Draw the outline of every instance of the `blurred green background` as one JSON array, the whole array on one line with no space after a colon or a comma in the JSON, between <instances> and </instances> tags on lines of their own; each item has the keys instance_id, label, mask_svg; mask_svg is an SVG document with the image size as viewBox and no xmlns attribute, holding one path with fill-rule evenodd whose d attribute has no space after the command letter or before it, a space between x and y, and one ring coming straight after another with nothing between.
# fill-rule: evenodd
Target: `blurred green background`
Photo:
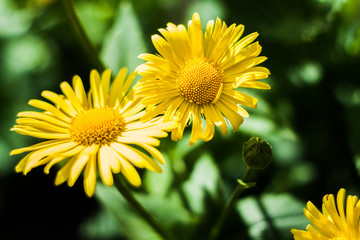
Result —
<instances>
[{"instance_id":1,"label":"blurred green background","mask_svg":"<svg viewBox=\"0 0 360 240\"><path fill-rule=\"evenodd\" d=\"M181 239L206 239L212 225L245 169L241 156L242 143L252 136L258 136L269 141L273 148L273 162L266 170L258 172L255 187L243 192L222 231L221 239L274 239L279 240L292 239L290 228L304 229L308 222L301 211L309 199L320 208L323 195L336 192L344 186L349 194L360 195L360 77L360 2L356 0L281 0L259 1L211 0L154 0L118 1L74 0L79 17L105 65L115 74L124 65L132 71L141 62L136 55L145 52L156 53L150 38L169 22L186 25L195 10L199 12L204 26L208 20L219 17L229 25L233 23L245 25L245 35L257 31L260 35L258 39L263 48L262 55L269 58L263 65L272 71L268 81L272 87L271 91L244 90L259 99L258 110L248 109L251 115L234 135L231 130L225 137L217 131L213 140L207 143L199 142L193 147L188 146L188 134L178 143L163 138L160 148L168 161L162 174L140 170L144 184L140 189L134 189L139 200L169 229ZM1 99L0 178L0 222L1 236L8 236L12 239L32 238L45 239L158 239L157 235L129 208L115 189L97 185L96 196L90 199L85 196L81 179L71 189L64 184L58 187L53 186L56 169L45 175L41 166L25 176L15 173L14 167L23 155L10 157L9 151L32 144L39 140L8 131L15 123L17 111L32 110L26 103L31 99L41 99L40 92L46 89L60 93L59 82L70 81L76 73L87 83L90 70L97 66L82 47L66 15L62 1L50 0L0 0L0 95Z\"/></svg>"}]
</instances>

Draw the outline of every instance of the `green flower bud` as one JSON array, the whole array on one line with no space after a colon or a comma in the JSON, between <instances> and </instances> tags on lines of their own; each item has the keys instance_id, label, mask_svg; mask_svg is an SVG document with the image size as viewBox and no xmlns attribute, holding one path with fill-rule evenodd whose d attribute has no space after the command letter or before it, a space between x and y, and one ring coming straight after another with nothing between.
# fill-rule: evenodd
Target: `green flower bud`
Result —
<instances>
[{"instance_id":1,"label":"green flower bud","mask_svg":"<svg viewBox=\"0 0 360 240\"><path fill-rule=\"evenodd\" d=\"M270 144L265 140L261 139L258 137L251 137L248 141L243 144L242 155L243 155L243 159L247 166L252 169L264 169L271 163L272 159L272 148Z\"/></svg>"}]
</instances>

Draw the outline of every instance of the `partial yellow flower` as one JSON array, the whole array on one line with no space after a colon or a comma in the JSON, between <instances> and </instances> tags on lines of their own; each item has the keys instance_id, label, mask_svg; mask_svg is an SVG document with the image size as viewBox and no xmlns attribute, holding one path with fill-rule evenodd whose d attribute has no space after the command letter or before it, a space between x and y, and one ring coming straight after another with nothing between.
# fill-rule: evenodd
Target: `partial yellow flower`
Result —
<instances>
[{"instance_id":1,"label":"partial yellow flower","mask_svg":"<svg viewBox=\"0 0 360 240\"><path fill-rule=\"evenodd\" d=\"M41 112L31 111L19 112L17 123L11 130L26 135L49 140L31 146L13 150L11 155L29 152L17 165L15 170L26 175L30 170L41 165L46 165L43 171L47 174L53 165L61 162L65 163L57 173L55 181L55 185L63 184L66 180L70 187L74 185L84 168L84 190L89 197L94 194L98 172L102 181L109 186L113 185L113 173L122 173L133 186L141 186L140 176L134 167L145 168L157 172L163 171L157 163L165 164L162 154L155 147L159 145L158 138L167 136L167 132L178 125L173 122L165 122L159 117L144 122L139 120L144 113L144 106L139 99L133 98L133 91L129 90L137 73L131 73L126 79L127 69L122 68L110 87L111 71L106 69L101 76L94 69L90 74L90 91L86 94L82 81L78 75L73 78L73 88L66 82L62 82L60 86L64 95L59 95L50 91L43 91L41 95L55 105L39 100L30 100L28 104L44 111Z\"/></svg>"},{"instance_id":2,"label":"partial yellow flower","mask_svg":"<svg viewBox=\"0 0 360 240\"><path fill-rule=\"evenodd\" d=\"M291 230L295 240L360 240L360 202L357 196L353 196L349 195L346 199L346 207L345 204L345 189L339 189L335 203L335 198L333 194L323 196L322 213L309 201L304 211L306 217L312 224L307 225L306 231L294 229Z\"/></svg>"},{"instance_id":3,"label":"partial yellow flower","mask_svg":"<svg viewBox=\"0 0 360 240\"><path fill-rule=\"evenodd\" d=\"M244 26L233 24L229 27L219 19L207 23L205 34L203 34L199 13L194 13L192 20L188 24L188 30L182 25L177 26L169 22L166 29L158 29L163 36L152 35L152 42L160 55L142 54L138 57L148 62L138 66L137 72L144 77L135 88L135 95L143 98L143 104L148 105L146 117L152 117L164 113L164 122L175 118L179 120L179 127L173 130L171 136L174 141L182 138L184 130L188 123L192 122L192 131L190 139L190 146L200 139L207 141L212 140L214 133L214 124L219 127L224 136L227 132L227 118L236 132L243 121L243 117L249 117L248 113L241 105L253 108L257 107L257 99L236 90L240 88L270 89L269 85L258 80L267 78L270 73L267 68L256 66L268 58L259 55L261 51L261 47L258 42L251 43L257 38L258 33L252 33L239 40L244 30Z\"/></svg>"}]
</instances>

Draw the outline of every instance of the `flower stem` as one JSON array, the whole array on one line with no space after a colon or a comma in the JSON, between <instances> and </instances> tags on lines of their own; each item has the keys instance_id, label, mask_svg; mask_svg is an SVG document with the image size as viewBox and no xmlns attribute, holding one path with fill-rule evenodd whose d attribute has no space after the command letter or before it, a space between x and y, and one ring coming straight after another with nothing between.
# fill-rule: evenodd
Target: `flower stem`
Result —
<instances>
[{"instance_id":1,"label":"flower stem","mask_svg":"<svg viewBox=\"0 0 360 240\"><path fill-rule=\"evenodd\" d=\"M137 200L129 189L122 181L120 178L120 175L115 175L114 178L114 183L119 192L120 192L127 201L137 212L142 218L148 222L157 233L165 239L167 240L171 240L175 239L170 233L163 228L160 224Z\"/></svg>"},{"instance_id":2,"label":"flower stem","mask_svg":"<svg viewBox=\"0 0 360 240\"><path fill-rule=\"evenodd\" d=\"M62 0L63 6L64 4L65 11L69 19L74 31L81 46L85 52L96 69L101 72L105 70L105 67L101 60L99 59L97 50L96 49L93 45L85 31L85 30L78 17L75 11L74 5L73 4L73 0Z\"/></svg>"},{"instance_id":3,"label":"flower stem","mask_svg":"<svg viewBox=\"0 0 360 240\"><path fill-rule=\"evenodd\" d=\"M254 183L247 183L250 179L250 177L252 174L254 170L248 167L247 168L241 180L238 180L238 184L225 206L220 214L220 215L215 224L211 230L210 235L210 240L214 240L217 239L222 227L224 224L226 219L233 207L238 197L244 189L252 187L256 184Z\"/></svg>"}]
</instances>

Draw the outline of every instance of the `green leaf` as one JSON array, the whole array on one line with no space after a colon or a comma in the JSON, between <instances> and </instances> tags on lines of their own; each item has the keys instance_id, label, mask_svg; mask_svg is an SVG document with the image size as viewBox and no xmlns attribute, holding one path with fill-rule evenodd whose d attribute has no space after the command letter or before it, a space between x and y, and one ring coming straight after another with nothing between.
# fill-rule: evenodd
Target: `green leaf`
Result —
<instances>
[{"instance_id":1,"label":"green leaf","mask_svg":"<svg viewBox=\"0 0 360 240\"><path fill-rule=\"evenodd\" d=\"M119 224L115 216L105 209L102 208L92 216L87 218L80 226L79 230L82 236L83 236L87 239L119 239L120 237L124 237L119 230Z\"/></svg>"},{"instance_id":2,"label":"green leaf","mask_svg":"<svg viewBox=\"0 0 360 240\"><path fill-rule=\"evenodd\" d=\"M184 207L180 196L176 192L172 192L171 194L165 197L161 197L159 196L141 193L136 194L137 199L143 204L145 208L149 210L160 222L165 228L180 231L184 228L181 226L189 225L193 225L193 219L191 215ZM182 235L186 235L188 233L181 232ZM183 237L182 240L187 238Z\"/></svg>"},{"instance_id":3,"label":"green leaf","mask_svg":"<svg viewBox=\"0 0 360 240\"><path fill-rule=\"evenodd\" d=\"M192 16L194 12L198 12L200 14L202 23L203 23L203 27L210 20L216 20L217 17L223 18L226 14L225 13L225 7L223 2L222 1L212 0L204 0L202 1L192 1L188 8L186 12L186 17L187 15L186 21L192 18Z\"/></svg>"},{"instance_id":4,"label":"green leaf","mask_svg":"<svg viewBox=\"0 0 360 240\"><path fill-rule=\"evenodd\" d=\"M115 187L108 187L99 182L96 189L96 196L104 207L111 212L118 219L120 230L128 239L138 240L155 239L162 239L152 228L148 223L141 218L125 200ZM179 196L174 192L170 195L165 197L161 197L157 195L146 194L142 193L134 193L135 197L154 218L158 220L165 229L171 229L171 232L177 232L175 234L185 236L179 239L186 239L189 233L188 229L193 225L193 219L189 212L182 206L182 202Z\"/></svg>"},{"instance_id":5,"label":"green leaf","mask_svg":"<svg viewBox=\"0 0 360 240\"><path fill-rule=\"evenodd\" d=\"M288 239L292 236L290 231L292 228L299 229L305 229L308 222L303 213L303 208L306 205L289 194L263 194L260 198L251 196L238 201L237 210L239 214L248 228L248 233L253 240L268 239Z\"/></svg>"},{"instance_id":6,"label":"green leaf","mask_svg":"<svg viewBox=\"0 0 360 240\"><path fill-rule=\"evenodd\" d=\"M143 181L144 183L145 189L151 194L157 195L161 197L165 197L168 192L173 180L173 173L171 165L171 161L167 161L165 165L163 167L163 171L161 174L154 172L150 171L146 171L144 175ZM164 154L165 160L169 158Z\"/></svg>"},{"instance_id":7,"label":"green leaf","mask_svg":"<svg viewBox=\"0 0 360 240\"><path fill-rule=\"evenodd\" d=\"M205 198L208 194L209 196L214 199L218 197L217 193L220 176L218 168L209 154L204 153L197 161L191 174L190 178L184 183L183 187L191 209L195 212L199 214L204 211Z\"/></svg>"},{"instance_id":8,"label":"green leaf","mask_svg":"<svg viewBox=\"0 0 360 240\"><path fill-rule=\"evenodd\" d=\"M113 25L105 36L102 49L101 50L100 55L105 65L110 68L116 73L121 68L126 66L131 72L140 64L144 62L136 57L141 53L146 52L146 48L144 43L141 29L133 8L132 4L128 2L121 2L119 6Z\"/></svg>"},{"instance_id":9,"label":"green leaf","mask_svg":"<svg viewBox=\"0 0 360 240\"><path fill-rule=\"evenodd\" d=\"M128 205L126 201L116 189L115 187L108 187L98 182L96 189L96 196L102 205L112 213L118 219L119 225L119 229L128 239L137 240L151 240L162 239L144 220L137 215L134 211L131 206Z\"/></svg>"},{"instance_id":10,"label":"green leaf","mask_svg":"<svg viewBox=\"0 0 360 240\"><path fill-rule=\"evenodd\" d=\"M110 1L75 1L76 8L78 16L86 31L91 41L94 45L99 46L103 41L105 33L108 27L110 22L112 22L115 12L116 14L116 9Z\"/></svg>"},{"instance_id":11,"label":"green leaf","mask_svg":"<svg viewBox=\"0 0 360 240\"><path fill-rule=\"evenodd\" d=\"M7 60L4 65L10 72L18 74L22 74L27 73L31 71L37 71L45 69L51 63L53 57L51 53L51 49L47 42L40 37L35 35L28 35L13 40L8 42L5 46L6 47L3 55Z\"/></svg>"},{"instance_id":12,"label":"green leaf","mask_svg":"<svg viewBox=\"0 0 360 240\"><path fill-rule=\"evenodd\" d=\"M0 37L11 37L18 36L25 33L31 27L32 21L32 17L31 13L28 9L18 10L14 1L8 0L0 0Z\"/></svg>"}]
</instances>

